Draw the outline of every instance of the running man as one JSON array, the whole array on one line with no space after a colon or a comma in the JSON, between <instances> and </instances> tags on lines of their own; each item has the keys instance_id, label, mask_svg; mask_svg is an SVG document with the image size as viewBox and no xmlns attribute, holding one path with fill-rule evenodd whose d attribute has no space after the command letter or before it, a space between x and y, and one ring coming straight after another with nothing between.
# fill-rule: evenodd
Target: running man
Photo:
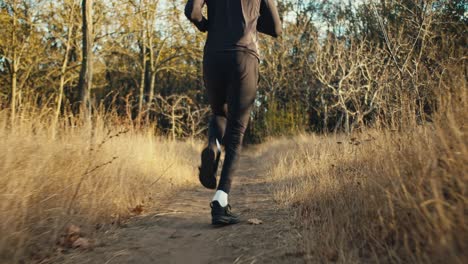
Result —
<instances>
[{"instance_id":1,"label":"running man","mask_svg":"<svg viewBox=\"0 0 468 264\"><path fill-rule=\"evenodd\" d=\"M188 0L185 9L185 16L202 32L208 32L204 48L203 65L203 78L212 114L208 129L208 146L202 151L199 178L202 185L210 189L217 189L210 205L213 225L224 225L235 224L239 222L239 217L231 212L228 197L231 187L232 178L241 150L244 134L248 124L251 107L256 97L260 59L257 46L257 31L276 38L281 35L281 23L274 0ZM224 145L225 155L219 185L216 180L216 174L221 152L220 144ZM203 17L202 10L206 3L207 9L207 18Z\"/></svg>"}]
</instances>

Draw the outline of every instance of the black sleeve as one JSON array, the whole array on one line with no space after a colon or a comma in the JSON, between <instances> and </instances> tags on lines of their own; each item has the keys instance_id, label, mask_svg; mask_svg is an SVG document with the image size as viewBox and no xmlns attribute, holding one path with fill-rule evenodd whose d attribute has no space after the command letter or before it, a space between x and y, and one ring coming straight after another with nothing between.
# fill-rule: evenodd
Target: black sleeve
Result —
<instances>
[{"instance_id":1,"label":"black sleeve","mask_svg":"<svg viewBox=\"0 0 468 264\"><path fill-rule=\"evenodd\" d=\"M277 8L273 0L260 0L260 16L257 23L257 31L271 36L277 38L282 34L282 24L278 12Z\"/></svg>"},{"instance_id":2,"label":"black sleeve","mask_svg":"<svg viewBox=\"0 0 468 264\"><path fill-rule=\"evenodd\" d=\"M208 21L202 14L202 9L205 3L205 0L188 0L188 1L185 7L185 16L202 32L206 32L208 28Z\"/></svg>"}]
</instances>

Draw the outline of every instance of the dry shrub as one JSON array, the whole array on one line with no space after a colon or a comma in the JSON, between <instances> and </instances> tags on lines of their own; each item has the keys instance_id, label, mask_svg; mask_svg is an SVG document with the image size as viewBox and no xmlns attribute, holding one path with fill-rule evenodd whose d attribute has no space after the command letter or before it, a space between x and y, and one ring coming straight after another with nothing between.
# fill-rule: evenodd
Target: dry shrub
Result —
<instances>
[{"instance_id":1,"label":"dry shrub","mask_svg":"<svg viewBox=\"0 0 468 264\"><path fill-rule=\"evenodd\" d=\"M436 122L405 131L371 130L350 136L340 135L330 135L326 136L306 135L275 141L268 145L269 160L275 160L276 165L271 171L273 193L277 201L294 209L298 224L303 226L304 246L310 262L364 263L369 262L400 263L466 263L468 258L466 254L468 231L465 222L468 207L466 187L467 183L468 157L466 126L466 105L462 102L459 108L444 112Z\"/></svg>"},{"instance_id":2,"label":"dry shrub","mask_svg":"<svg viewBox=\"0 0 468 264\"><path fill-rule=\"evenodd\" d=\"M130 131L125 128L112 128L106 129L103 121L97 117L92 139L88 130L79 127L62 125L56 138L52 138L50 126L39 116L30 115L17 123L14 129L7 129L8 123L5 113L0 113L0 212L0 259L7 262L34 259L42 259L50 254L55 244L68 225L73 224L81 226L89 235L95 230L93 226L101 227L110 223L118 224L131 214L139 214L152 207L173 187L179 187L196 182L195 165L198 160L197 153L200 147L198 142L178 142L155 137L152 131Z\"/></svg>"}]
</instances>

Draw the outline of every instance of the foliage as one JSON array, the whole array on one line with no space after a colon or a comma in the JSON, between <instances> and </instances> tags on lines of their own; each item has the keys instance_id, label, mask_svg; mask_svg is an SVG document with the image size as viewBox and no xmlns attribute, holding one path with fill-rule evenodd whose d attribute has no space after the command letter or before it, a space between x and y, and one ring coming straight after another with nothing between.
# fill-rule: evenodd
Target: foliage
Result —
<instances>
[{"instance_id":1,"label":"foliage","mask_svg":"<svg viewBox=\"0 0 468 264\"><path fill-rule=\"evenodd\" d=\"M408 125L431 120L435 107L434 90L453 85L444 76L463 73L466 67L466 4L462 1L429 0L417 2L405 0L356 3L324 0L320 1L279 1L279 10L284 21L284 33L280 41L261 37L260 48L262 58L258 97L253 112L255 127L249 129L252 141L260 141L269 136L288 134L296 130L319 131L342 130L349 132L369 125L382 125L398 129ZM176 0L167 1L163 5L157 1L98 1L94 2L93 88L92 95L95 108L102 102L107 109L114 109L123 117L132 117L135 127L141 127L146 122L154 123L162 133L173 133L164 108L157 107L159 98L170 96L188 96L199 113L195 122L198 127L194 130L187 125L186 130L200 131L206 125L207 101L201 76L202 47L204 35L195 31L182 14L183 2ZM20 112L25 101L32 100L39 105L56 106L56 116L75 113L80 99L77 86L81 57L80 4L73 0L65 0L60 2L10 0L2 1L0 19L2 32L0 40L0 83L1 105ZM198 136L185 133L178 133L177 137ZM411 108L405 110L406 101L414 102Z\"/></svg>"}]
</instances>

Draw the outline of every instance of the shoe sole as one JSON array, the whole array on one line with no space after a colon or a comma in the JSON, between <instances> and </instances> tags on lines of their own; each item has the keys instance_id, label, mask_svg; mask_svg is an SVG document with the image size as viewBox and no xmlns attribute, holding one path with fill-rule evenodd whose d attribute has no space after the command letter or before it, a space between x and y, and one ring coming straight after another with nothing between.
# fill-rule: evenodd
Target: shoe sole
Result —
<instances>
[{"instance_id":1,"label":"shoe sole","mask_svg":"<svg viewBox=\"0 0 468 264\"><path fill-rule=\"evenodd\" d=\"M205 148L202 152L201 158L202 160L202 164L199 168L199 180L202 185L206 188L211 189L216 189L216 175L217 169L219 162L220 157L220 153L218 150L218 154L216 158L214 157L215 153L208 148Z\"/></svg>"},{"instance_id":2,"label":"shoe sole","mask_svg":"<svg viewBox=\"0 0 468 264\"><path fill-rule=\"evenodd\" d=\"M236 224L241 222L240 221L239 219L233 219L228 217L224 217L220 216L222 217L217 217L217 218L212 220L212 225L217 226L223 226Z\"/></svg>"}]
</instances>

